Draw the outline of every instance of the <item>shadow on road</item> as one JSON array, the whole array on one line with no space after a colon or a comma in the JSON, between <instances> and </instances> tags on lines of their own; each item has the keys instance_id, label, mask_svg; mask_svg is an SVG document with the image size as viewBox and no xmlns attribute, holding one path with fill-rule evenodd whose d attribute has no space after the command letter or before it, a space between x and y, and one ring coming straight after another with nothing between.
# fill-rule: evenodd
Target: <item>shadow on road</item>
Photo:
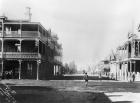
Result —
<instances>
[{"instance_id":1,"label":"shadow on road","mask_svg":"<svg viewBox=\"0 0 140 103\"><path fill-rule=\"evenodd\" d=\"M108 95L108 97L121 97L123 95Z\"/></svg>"},{"instance_id":2,"label":"shadow on road","mask_svg":"<svg viewBox=\"0 0 140 103\"><path fill-rule=\"evenodd\" d=\"M48 87L32 86L12 86L11 88L15 90L17 94L15 96L16 101L17 99L17 103L94 103L92 102L97 103L111 103L110 99L103 93L94 93L88 92L72 91L67 91L59 90L54 88Z\"/></svg>"},{"instance_id":3,"label":"shadow on road","mask_svg":"<svg viewBox=\"0 0 140 103\"><path fill-rule=\"evenodd\" d=\"M111 102L114 103L134 103L131 101L118 101L116 102Z\"/></svg>"}]
</instances>

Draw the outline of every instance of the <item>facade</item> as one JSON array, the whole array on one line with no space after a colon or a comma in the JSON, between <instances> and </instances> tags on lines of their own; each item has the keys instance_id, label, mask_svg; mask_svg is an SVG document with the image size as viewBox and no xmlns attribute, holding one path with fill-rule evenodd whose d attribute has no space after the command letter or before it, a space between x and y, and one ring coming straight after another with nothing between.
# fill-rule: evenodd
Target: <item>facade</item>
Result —
<instances>
[{"instance_id":1,"label":"facade","mask_svg":"<svg viewBox=\"0 0 140 103\"><path fill-rule=\"evenodd\" d=\"M137 36L136 34L131 34L131 37L128 37L128 40L122 45L117 48L116 53L112 54L115 56L110 56L110 74L113 74L114 78L117 80L129 81L132 80L132 75L135 74L135 80L140 80L140 40Z\"/></svg>"},{"instance_id":2,"label":"facade","mask_svg":"<svg viewBox=\"0 0 140 103\"><path fill-rule=\"evenodd\" d=\"M61 74L62 56L62 47L58 42L58 37L51 32L51 30L47 30L38 22L33 22L21 20L8 20L6 16L0 17L0 73L3 79L38 79L36 80L42 79L48 79L48 78L56 75Z\"/></svg>"},{"instance_id":3,"label":"facade","mask_svg":"<svg viewBox=\"0 0 140 103\"><path fill-rule=\"evenodd\" d=\"M98 71L96 72L100 75L103 75L108 77L109 76L110 68L110 61L108 59L104 59L106 60L103 60L98 63Z\"/></svg>"}]
</instances>

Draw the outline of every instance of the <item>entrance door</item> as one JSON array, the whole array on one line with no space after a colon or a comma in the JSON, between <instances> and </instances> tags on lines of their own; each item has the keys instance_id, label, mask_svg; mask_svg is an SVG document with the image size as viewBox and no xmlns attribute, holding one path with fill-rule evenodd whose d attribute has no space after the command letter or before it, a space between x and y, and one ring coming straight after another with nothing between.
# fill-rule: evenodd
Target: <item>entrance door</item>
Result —
<instances>
[{"instance_id":1,"label":"entrance door","mask_svg":"<svg viewBox=\"0 0 140 103\"><path fill-rule=\"evenodd\" d=\"M5 79L18 79L19 72L18 71L19 66L19 62L15 60L6 60L5 62L4 60L4 64L3 77Z\"/></svg>"}]
</instances>

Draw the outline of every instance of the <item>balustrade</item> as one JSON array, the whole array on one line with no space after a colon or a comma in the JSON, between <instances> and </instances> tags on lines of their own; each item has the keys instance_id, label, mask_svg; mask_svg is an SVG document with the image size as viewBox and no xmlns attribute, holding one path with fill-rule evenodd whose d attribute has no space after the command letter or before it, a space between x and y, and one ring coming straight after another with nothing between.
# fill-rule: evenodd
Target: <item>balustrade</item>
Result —
<instances>
[{"instance_id":1,"label":"balustrade","mask_svg":"<svg viewBox=\"0 0 140 103\"><path fill-rule=\"evenodd\" d=\"M3 55L4 58L19 58L26 59L27 58L31 59L35 59L42 58L40 57L42 56L37 53L26 53L20 52L22 53L18 52L4 52Z\"/></svg>"},{"instance_id":2,"label":"balustrade","mask_svg":"<svg viewBox=\"0 0 140 103\"><path fill-rule=\"evenodd\" d=\"M4 37L20 37L21 32L15 31L8 31L10 32L4 31Z\"/></svg>"},{"instance_id":3,"label":"balustrade","mask_svg":"<svg viewBox=\"0 0 140 103\"><path fill-rule=\"evenodd\" d=\"M21 37L38 37L38 31L22 31L21 33Z\"/></svg>"},{"instance_id":4,"label":"balustrade","mask_svg":"<svg viewBox=\"0 0 140 103\"><path fill-rule=\"evenodd\" d=\"M4 31L4 37L38 37L38 31L8 31L10 32Z\"/></svg>"}]
</instances>

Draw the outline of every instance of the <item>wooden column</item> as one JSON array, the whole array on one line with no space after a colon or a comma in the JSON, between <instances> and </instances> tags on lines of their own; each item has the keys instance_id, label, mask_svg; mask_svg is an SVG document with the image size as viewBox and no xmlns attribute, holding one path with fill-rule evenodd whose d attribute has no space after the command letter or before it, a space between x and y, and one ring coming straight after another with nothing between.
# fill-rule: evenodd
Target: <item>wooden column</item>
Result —
<instances>
[{"instance_id":1,"label":"wooden column","mask_svg":"<svg viewBox=\"0 0 140 103\"><path fill-rule=\"evenodd\" d=\"M122 64L122 80L124 80L124 61Z\"/></svg>"},{"instance_id":2,"label":"wooden column","mask_svg":"<svg viewBox=\"0 0 140 103\"><path fill-rule=\"evenodd\" d=\"M55 75L57 75L57 64L55 67Z\"/></svg>"},{"instance_id":3,"label":"wooden column","mask_svg":"<svg viewBox=\"0 0 140 103\"><path fill-rule=\"evenodd\" d=\"M117 62L116 65L116 80L118 79L117 76L118 78L117 73L118 75L117 71L118 73L117 66Z\"/></svg>"},{"instance_id":4,"label":"wooden column","mask_svg":"<svg viewBox=\"0 0 140 103\"><path fill-rule=\"evenodd\" d=\"M136 74L136 61L134 61L134 71Z\"/></svg>"},{"instance_id":5,"label":"wooden column","mask_svg":"<svg viewBox=\"0 0 140 103\"><path fill-rule=\"evenodd\" d=\"M131 57L133 57L133 42L131 42Z\"/></svg>"},{"instance_id":6,"label":"wooden column","mask_svg":"<svg viewBox=\"0 0 140 103\"><path fill-rule=\"evenodd\" d=\"M40 53L39 48L40 44L39 46L39 40L37 38L35 42L37 42L38 54L38 58L39 56L39 51Z\"/></svg>"},{"instance_id":7,"label":"wooden column","mask_svg":"<svg viewBox=\"0 0 140 103\"><path fill-rule=\"evenodd\" d=\"M19 60L19 79L21 79L21 62L23 61Z\"/></svg>"},{"instance_id":8,"label":"wooden column","mask_svg":"<svg viewBox=\"0 0 140 103\"><path fill-rule=\"evenodd\" d=\"M61 73L60 66L58 66L58 72L60 76Z\"/></svg>"},{"instance_id":9,"label":"wooden column","mask_svg":"<svg viewBox=\"0 0 140 103\"><path fill-rule=\"evenodd\" d=\"M136 45L135 44L136 42L134 40L134 58L136 55Z\"/></svg>"},{"instance_id":10,"label":"wooden column","mask_svg":"<svg viewBox=\"0 0 140 103\"><path fill-rule=\"evenodd\" d=\"M128 58L129 58L129 41L127 44L127 50L126 48L127 52L126 50Z\"/></svg>"},{"instance_id":11,"label":"wooden column","mask_svg":"<svg viewBox=\"0 0 140 103\"><path fill-rule=\"evenodd\" d=\"M3 19L2 21L2 40L1 38L2 45L1 50L2 62L2 75L3 77L4 65L3 67L4 63L3 58L4 46L4 38L3 40L4 36L4 28Z\"/></svg>"},{"instance_id":12,"label":"wooden column","mask_svg":"<svg viewBox=\"0 0 140 103\"><path fill-rule=\"evenodd\" d=\"M130 61L130 76L129 77L131 82L132 70L132 61Z\"/></svg>"},{"instance_id":13,"label":"wooden column","mask_svg":"<svg viewBox=\"0 0 140 103\"><path fill-rule=\"evenodd\" d=\"M128 74L129 62L127 61L126 73L126 80L128 80Z\"/></svg>"},{"instance_id":14,"label":"wooden column","mask_svg":"<svg viewBox=\"0 0 140 103\"><path fill-rule=\"evenodd\" d=\"M130 74L132 71L132 61L130 61Z\"/></svg>"},{"instance_id":15,"label":"wooden column","mask_svg":"<svg viewBox=\"0 0 140 103\"><path fill-rule=\"evenodd\" d=\"M122 71L121 76L122 74L122 80L124 80L124 61L122 64Z\"/></svg>"},{"instance_id":16,"label":"wooden column","mask_svg":"<svg viewBox=\"0 0 140 103\"><path fill-rule=\"evenodd\" d=\"M42 60L37 60L37 78L35 79L39 80L39 68L41 61Z\"/></svg>"},{"instance_id":17,"label":"wooden column","mask_svg":"<svg viewBox=\"0 0 140 103\"><path fill-rule=\"evenodd\" d=\"M3 69L4 65L4 61L2 59L1 66L2 66L1 75L3 78L3 71L4 67Z\"/></svg>"},{"instance_id":18,"label":"wooden column","mask_svg":"<svg viewBox=\"0 0 140 103\"><path fill-rule=\"evenodd\" d=\"M54 64L54 75L56 75L56 66Z\"/></svg>"},{"instance_id":19,"label":"wooden column","mask_svg":"<svg viewBox=\"0 0 140 103\"><path fill-rule=\"evenodd\" d=\"M124 65L124 80L126 80L126 62Z\"/></svg>"},{"instance_id":20,"label":"wooden column","mask_svg":"<svg viewBox=\"0 0 140 103\"><path fill-rule=\"evenodd\" d=\"M119 80L121 80L121 63L119 63Z\"/></svg>"},{"instance_id":21,"label":"wooden column","mask_svg":"<svg viewBox=\"0 0 140 103\"><path fill-rule=\"evenodd\" d=\"M125 65L124 76L124 80L126 80L127 72L126 73L127 69L127 63L125 61Z\"/></svg>"},{"instance_id":22,"label":"wooden column","mask_svg":"<svg viewBox=\"0 0 140 103\"><path fill-rule=\"evenodd\" d=\"M137 42L138 50L137 48L138 52L138 57L139 55L139 41Z\"/></svg>"},{"instance_id":23,"label":"wooden column","mask_svg":"<svg viewBox=\"0 0 140 103\"><path fill-rule=\"evenodd\" d=\"M122 76L123 68L123 63L121 63L121 71L120 76L121 74L121 81L123 78L123 74Z\"/></svg>"}]
</instances>

